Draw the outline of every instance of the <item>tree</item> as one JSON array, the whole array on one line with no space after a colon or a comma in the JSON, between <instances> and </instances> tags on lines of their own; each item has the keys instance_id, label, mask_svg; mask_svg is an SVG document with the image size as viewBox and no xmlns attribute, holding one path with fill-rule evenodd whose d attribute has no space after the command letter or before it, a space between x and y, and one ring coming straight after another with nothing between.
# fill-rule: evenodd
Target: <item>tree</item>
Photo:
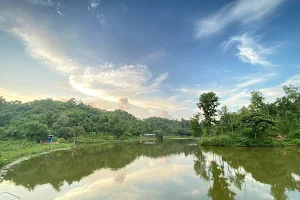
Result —
<instances>
[{"instance_id":1,"label":"tree","mask_svg":"<svg viewBox=\"0 0 300 200\"><path fill-rule=\"evenodd\" d=\"M191 118L189 122L190 129L192 130L192 135L195 137L201 137L202 135L202 128L199 121L199 114L195 114L197 115L193 115L195 116Z\"/></svg>"},{"instance_id":2,"label":"tree","mask_svg":"<svg viewBox=\"0 0 300 200\"><path fill-rule=\"evenodd\" d=\"M47 126L38 122L28 122L23 125L23 131L24 135L31 140L37 140L42 139L42 140L47 138L49 132Z\"/></svg>"},{"instance_id":3,"label":"tree","mask_svg":"<svg viewBox=\"0 0 300 200\"><path fill-rule=\"evenodd\" d=\"M74 131L77 137L80 136L84 135L85 133L85 129L84 128L80 126L76 126L75 128L74 126Z\"/></svg>"},{"instance_id":4,"label":"tree","mask_svg":"<svg viewBox=\"0 0 300 200\"><path fill-rule=\"evenodd\" d=\"M2 105L6 104L6 101L4 97L0 96L0 105Z\"/></svg>"},{"instance_id":5,"label":"tree","mask_svg":"<svg viewBox=\"0 0 300 200\"><path fill-rule=\"evenodd\" d=\"M251 110L255 112L259 112L264 111L265 105L264 101L265 99L263 95L260 91L252 91L251 94L250 102L251 102L250 106L249 106Z\"/></svg>"},{"instance_id":6,"label":"tree","mask_svg":"<svg viewBox=\"0 0 300 200\"><path fill-rule=\"evenodd\" d=\"M220 120L221 132L222 134L224 130L226 132L229 131L233 132L233 126L232 117L228 110L227 106L225 105L226 106L222 106L220 112L219 110Z\"/></svg>"},{"instance_id":7,"label":"tree","mask_svg":"<svg viewBox=\"0 0 300 200\"><path fill-rule=\"evenodd\" d=\"M212 125L212 123L215 123L215 118L217 115L217 107L220 105L218 101L219 99L219 97L213 92L210 92L201 94L199 99L199 103L197 103L197 105L199 108L199 109L203 111L203 115L205 118L204 123L208 130L210 132Z\"/></svg>"},{"instance_id":8,"label":"tree","mask_svg":"<svg viewBox=\"0 0 300 200\"><path fill-rule=\"evenodd\" d=\"M274 122L267 116L261 113L250 113L250 114L243 116L241 122L240 127L246 129L247 129L246 134L246 136L251 137L257 139L257 137L260 137L264 135L262 134L265 134L267 130L269 130L274 126Z\"/></svg>"},{"instance_id":9,"label":"tree","mask_svg":"<svg viewBox=\"0 0 300 200\"><path fill-rule=\"evenodd\" d=\"M76 137L75 133L74 128L68 127L61 127L58 131L58 136L62 138L66 139L74 137Z\"/></svg>"},{"instance_id":10,"label":"tree","mask_svg":"<svg viewBox=\"0 0 300 200\"><path fill-rule=\"evenodd\" d=\"M151 133L155 134L155 137L159 140L163 140L163 135L161 131L162 130L155 130Z\"/></svg>"}]
</instances>

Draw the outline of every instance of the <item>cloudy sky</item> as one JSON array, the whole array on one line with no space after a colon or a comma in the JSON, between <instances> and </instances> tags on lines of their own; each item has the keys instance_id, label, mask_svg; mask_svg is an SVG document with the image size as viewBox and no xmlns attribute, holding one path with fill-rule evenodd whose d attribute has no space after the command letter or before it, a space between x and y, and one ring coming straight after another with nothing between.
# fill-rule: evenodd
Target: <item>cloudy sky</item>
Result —
<instances>
[{"instance_id":1,"label":"cloudy sky","mask_svg":"<svg viewBox=\"0 0 300 200\"><path fill-rule=\"evenodd\" d=\"M300 1L290 0L237 0L233 1L215 0L189 0L185 1L159 0L37 0L0 0L0 95L10 100L30 101L36 99L51 98L64 101L73 97L93 106L108 110L123 109L141 118L152 116L158 116L172 118L190 118L196 111L196 103L201 93L209 91L215 91L223 104L228 105L234 110L248 104L250 92L254 90L261 90L270 102L282 95L282 86L289 84L300 86L300 36L299 16Z\"/></svg>"}]
</instances>

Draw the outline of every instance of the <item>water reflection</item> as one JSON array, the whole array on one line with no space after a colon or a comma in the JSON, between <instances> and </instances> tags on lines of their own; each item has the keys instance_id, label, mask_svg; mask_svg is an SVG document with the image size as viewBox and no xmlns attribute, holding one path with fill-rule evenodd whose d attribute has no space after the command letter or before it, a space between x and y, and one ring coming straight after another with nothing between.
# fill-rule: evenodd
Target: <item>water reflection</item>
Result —
<instances>
[{"instance_id":1,"label":"water reflection","mask_svg":"<svg viewBox=\"0 0 300 200\"><path fill-rule=\"evenodd\" d=\"M253 149L241 148L203 148L195 152L196 159L194 167L196 174L206 181L211 181L212 183L208 191L208 195L213 199L236 199L236 190L242 191L246 191L248 187L253 187L253 180L255 185L259 185L259 183L270 186L270 195L277 200L293 199L295 197L290 193L293 191L297 192L297 196L299 199L300 183L300 167L299 148L290 148L286 149L282 148L257 148ZM288 194L292 195L289 198ZM234 192L232 188L236 189Z\"/></svg>"},{"instance_id":2,"label":"water reflection","mask_svg":"<svg viewBox=\"0 0 300 200\"><path fill-rule=\"evenodd\" d=\"M138 143L107 145L77 146L74 151L60 151L34 158L15 166L9 170L0 186L0 191L12 192L24 198L39 199L122 199L192 199L197 198L219 200L244 199L300 199L300 167L299 149L295 148L286 149L278 148L267 149L263 148L248 149L226 148L199 148L189 145L192 141L184 140L167 141L150 145ZM11 199L6 197L0 195L0 199ZM46 191L49 195L43 196Z\"/></svg>"}]
</instances>

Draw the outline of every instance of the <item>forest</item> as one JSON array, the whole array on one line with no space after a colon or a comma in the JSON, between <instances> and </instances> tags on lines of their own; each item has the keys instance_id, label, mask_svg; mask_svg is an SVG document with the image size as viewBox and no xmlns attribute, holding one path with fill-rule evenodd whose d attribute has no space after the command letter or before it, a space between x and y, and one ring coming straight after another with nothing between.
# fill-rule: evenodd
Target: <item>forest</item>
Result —
<instances>
[{"instance_id":1,"label":"forest","mask_svg":"<svg viewBox=\"0 0 300 200\"><path fill-rule=\"evenodd\" d=\"M7 101L2 97L0 97L0 139L27 139L33 141L45 140L49 134L53 135L57 138L62 138L66 140L75 137L92 137L105 136L114 138L118 138L143 135L149 133L168 135L184 135L190 133L189 124L189 120L182 119L181 121L175 120L170 120L165 118L153 117L145 119L139 119L123 110L107 111L91 107L82 103L76 103L76 99L71 99L66 102L56 101L50 99L40 100L24 103L20 101Z\"/></svg>"},{"instance_id":2,"label":"forest","mask_svg":"<svg viewBox=\"0 0 300 200\"><path fill-rule=\"evenodd\" d=\"M263 146L300 145L300 88L292 85L287 86L283 86L284 96L277 98L275 102L270 103L266 102L266 99L260 91L255 91L251 92L250 105L243 107L235 112L231 112L227 105L220 106L219 97L213 92L204 93L200 95L198 106L199 110L190 120L190 127L194 136L201 137L199 141L199 145L218 146Z\"/></svg>"},{"instance_id":3,"label":"forest","mask_svg":"<svg viewBox=\"0 0 300 200\"><path fill-rule=\"evenodd\" d=\"M264 146L287 145L300 145L300 88L292 85L287 86L283 86L284 95L271 103L266 102L265 98L261 92L255 91L251 92L250 105L233 112L225 105L220 106L220 99L214 92L202 93L197 104L199 111L189 120L172 120L164 118L152 117L145 119L140 119L123 110L107 111L91 107L82 103L77 103L76 99L71 99L66 102L56 101L51 99L37 100L31 102L23 103L19 101L6 101L2 96L0 99L0 139L4 140L8 139L26 139L32 141L36 141L45 140L49 134L53 135L57 138L67 140L71 138L84 137L90 137L92 138L104 136L113 139L125 138L147 134L176 135L189 135L190 133L195 137L199 138L199 145L224 146Z\"/></svg>"}]
</instances>

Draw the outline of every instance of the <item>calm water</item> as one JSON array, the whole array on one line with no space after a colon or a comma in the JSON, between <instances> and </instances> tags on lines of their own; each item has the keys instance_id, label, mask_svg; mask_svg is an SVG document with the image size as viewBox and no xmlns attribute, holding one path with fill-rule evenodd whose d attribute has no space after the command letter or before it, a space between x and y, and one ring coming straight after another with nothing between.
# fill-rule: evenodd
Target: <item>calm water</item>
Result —
<instances>
[{"instance_id":1,"label":"calm water","mask_svg":"<svg viewBox=\"0 0 300 200\"><path fill-rule=\"evenodd\" d=\"M258 200L263 199L276 199L280 200L287 199L300 199L300 149L296 148L285 149L281 148L257 148L253 149L239 148L199 148L189 145L194 141L182 140L170 140L155 144L143 144L137 143L110 145L78 146L72 151L59 151L31 159L15 166L9 170L0 184L0 192L10 192L24 199L41 200L75 200L82 199L87 200L110 199L211 199L219 200L240 199ZM0 199L14 199L9 195L0 195Z\"/></svg>"}]
</instances>

